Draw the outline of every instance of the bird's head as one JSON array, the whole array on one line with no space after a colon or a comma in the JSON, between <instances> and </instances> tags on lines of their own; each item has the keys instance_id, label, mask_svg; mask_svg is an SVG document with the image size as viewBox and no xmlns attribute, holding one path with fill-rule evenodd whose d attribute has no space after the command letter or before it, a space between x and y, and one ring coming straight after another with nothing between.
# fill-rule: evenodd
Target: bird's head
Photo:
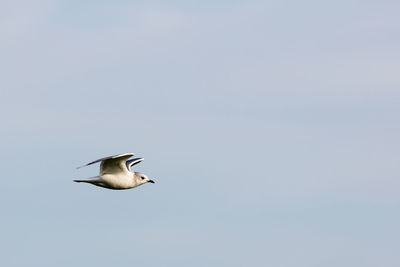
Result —
<instances>
[{"instance_id":1,"label":"bird's head","mask_svg":"<svg viewBox=\"0 0 400 267\"><path fill-rule=\"evenodd\" d=\"M139 172L135 172L134 175L135 179L138 184L152 183L156 183L155 182L147 177L148 176L144 174Z\"/></svg>"}]
</instances>

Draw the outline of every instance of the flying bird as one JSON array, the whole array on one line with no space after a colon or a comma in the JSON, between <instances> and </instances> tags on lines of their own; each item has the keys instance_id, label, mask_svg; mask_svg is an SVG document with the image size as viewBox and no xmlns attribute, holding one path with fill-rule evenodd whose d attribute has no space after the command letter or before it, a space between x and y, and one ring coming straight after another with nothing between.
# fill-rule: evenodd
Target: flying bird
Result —
<instances>
[{"instance_id":1,"label":"flying bird","mask_svg":"<svg viewBox=\"0 0 400 267\"><path fill-rule=\"evenodd\" d=\"M126 153L102 158L89 163L79 167L77 167L78 169L95 163L101 162L100 167L100 175L93 177L89 179L79 180L73 180L76 182L80 182L89 183L98 186L110 189L119 190L128 189L136 187L146 183L155 183L153 180L149 179L146 175L139 172L131 172L131 167L139 163L145 159L141 158L137 158L129 159L135 155L132 153Z\"/></svg>"}]
</instances>

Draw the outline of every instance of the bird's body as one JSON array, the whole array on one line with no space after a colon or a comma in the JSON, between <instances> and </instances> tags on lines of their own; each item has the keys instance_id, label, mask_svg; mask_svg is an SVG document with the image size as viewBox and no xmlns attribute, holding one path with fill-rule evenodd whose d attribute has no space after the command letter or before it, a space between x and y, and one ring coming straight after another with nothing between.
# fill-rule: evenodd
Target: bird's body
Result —
<instances>
[{"instance_id":1,"label":"bird's body","mask_svg":"<svg viewBox=\"0 0 400 267\"><path fill-rule=\"evenodd\" d=\"M89 179L79 180L73 180L76 182L81 182L90 183L94 185L110 189L119 190L128 189L136 187L149 182L154 184L154 181L150 180L147 176L143 174L138 172L134 172L130 171L130 167L144 160L141 158L128 159L135 155L132 153L127 153L103 158L92 162L80 167L87 166L101 161L100 171L100 175Z\"/></svg>"}]
</instances>

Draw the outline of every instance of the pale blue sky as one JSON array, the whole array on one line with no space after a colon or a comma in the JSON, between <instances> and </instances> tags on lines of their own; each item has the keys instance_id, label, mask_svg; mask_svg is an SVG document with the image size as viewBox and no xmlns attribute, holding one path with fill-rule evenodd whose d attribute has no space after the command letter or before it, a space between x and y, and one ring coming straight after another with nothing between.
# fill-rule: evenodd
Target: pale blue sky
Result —
<instances>
[{"instance_id":1,"label":"pale blue sky","mask_svg":"<svg viewBox=\"0 0 400 267\"><path fill-rule=\"evenodd\" d=\"M2 93L0 100L2 175L0 235L0 266L195 266L354 267L399 266L399 197L400 75L400 20L397 15L400 5L397 1L225 1L95 1L21 1L0 2L0 86ZM136 168L155 180L156 184L125 191L113 191L71 182L76 179L97 175L98 165L76 171L75 167L100 157L131 151L146 159Z\"/></svg>"}]
</instances>

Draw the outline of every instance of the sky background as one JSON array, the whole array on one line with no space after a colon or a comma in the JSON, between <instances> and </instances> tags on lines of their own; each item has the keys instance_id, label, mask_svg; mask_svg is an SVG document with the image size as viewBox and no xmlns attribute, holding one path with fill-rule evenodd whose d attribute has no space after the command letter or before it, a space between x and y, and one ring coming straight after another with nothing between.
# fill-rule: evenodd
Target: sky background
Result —
<instances>
[{"instance_id":1,"label":"sky background","mask_svg":"<svg viewBox=\"0 0 400 267\"><path fill-rule=\"evenodd\" d=\"M400 155L400 36L399 1L311 1L52 1L2 0L0 4L0 142L1 150L0 237L0 266L123 266L193 266L356 267L400 267L399 163ZM98 174L98 165L77 170L75 167L102 157L131 151L146 159L135 168L157 181L132 190L114 191L88 185L72 183L73 179L90 177Z\"/></svg>"}]
</instances>

